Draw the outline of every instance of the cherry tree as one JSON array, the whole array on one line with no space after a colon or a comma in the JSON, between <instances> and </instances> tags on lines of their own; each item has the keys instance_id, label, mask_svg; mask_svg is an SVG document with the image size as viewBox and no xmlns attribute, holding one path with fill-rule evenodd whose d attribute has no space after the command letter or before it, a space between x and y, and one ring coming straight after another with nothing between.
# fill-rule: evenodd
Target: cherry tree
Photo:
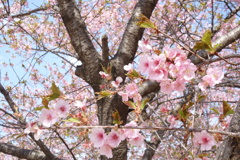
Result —
<instances>
[{"instance_id":1,"label":"cherry tree","mask_svg":"<svg viewBox=\"0 0 240 160\"><path fill-rule=\"evenodd\" d=\"M1 81L0 85L1 99L0 113L1 117L0 122L1 129L0 154L1 159L112 159L116 160L133 159L141 159L145 160L156 159L239 159L240 130L239 125L240 114L239 49L240 28L239 23L240 0L197 0L193 1L175 0L94 0L90 1L80 0L48 0L41 3L27 0L16 1L2 0L0 5L1 27L0 43L2 48L1 59Z\"/></svg>"}]
</instances>

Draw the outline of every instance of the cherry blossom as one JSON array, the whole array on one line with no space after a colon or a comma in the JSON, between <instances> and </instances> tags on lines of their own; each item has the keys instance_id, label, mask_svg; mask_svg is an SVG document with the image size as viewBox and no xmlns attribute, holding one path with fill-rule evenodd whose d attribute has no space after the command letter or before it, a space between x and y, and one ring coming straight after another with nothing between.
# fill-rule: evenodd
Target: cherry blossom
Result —
<instances>
[{"instance_id":1,"label":"cherry blossom","mask_svg":"<svg viewBox=\"0 0 240 160\"><path fill-rule=\"evenodd\" d=\"M193 142L196 145L200 145L201 147L202 152L204 150L209 150L213 147L212 146L216 145L216 142L213 136L212 136L205 130L202 131L198 133L194 133Z\"/></svg>"},{"instance_id":2,"label":"cherry blossom","mask_svg":"<svg viewBox=\"0 0 240 160\"><path fill-rule=\"evenodd\" d=\"M70 108L68 103L67 102L63 100L59 100L56 104L55 109L56 110L59 117L66 117L68 112L69 112Z\"/></svg>"},{"instance_id":3,"label":"cherry blossom","mask_svg":"<svg viewBox=\"0 0 240 160\"><path fill-rule=\"evenodd\" d=\"M141 39L138 43L139 48L143 51L141 52L149 52L152 48L149 43L149 40L145 39L147 40L144 39L142 41Z\"/></svg>"},{"instance_id":4,"label":"cherry blossom","mask_svg":"<svg viewBox=\"0 0 240 160\"><path fill-rule=\"evenodd\" d=\"M118 146L119 145L121 141L121 137L120 137L119 133L113 130L111 130L111 132L107 135L107 139L105 140L107 140L107 144L112 147L114 148Z\"/></svg>"},{"instance_id":5,"label":"cherry blossom","mask_svg":"<svg viewBox=\"0 0 240 160\"><path fill-rule=\"evenodd\" d=\"M39 118L39 122L41 122L45 127L49 127L57 122L58 116L55 110L51 109L47 110L49 109L44 108L43 107L42 112Z\"/></svg>"},{"instance_id":6,"label":"cherry blossom","mask_svg":"<svg viewBox=\"0 0 240 160\"><path fill-rule=\"evenodd\" d=\"M24 131L24 133L29 134L30 133L34 133L34 138L37 140L39 140L43 132L43 130L39 128L37 122L33 122L31 123L27 123L26 127Z\"/></svg>"},{"instance_id":7,"label":"cherry blossom","mask_svg":"<svg viewBox=\"0 0 240 160\"><path fill-rule=\"evenodd\" d=\"M113 158L112 149L109 145L105 144L104 145L100 147L99 152L101 155L104 155L108 158L112 158L112 156Z\"/></svg>"},{"instance_id":8,"label":"cherry blossom","mask_svg":"<svg viewBox=\"0 0 240 160\"><path fill-rule=\"evenodd\" d=\"M141 146L143 143L144 138L145 140L144 136L141 135L141 134L137 134L139 135L134 138L131 138L129 139L129 143L136 146Z\"/></svg>"},{"instance_id":9,"label":"cherry blossom","mask_svg":"<svg viewBox=\"0 0 240 160\"><path fill-rule=\"evenodd\" d=\"M123 80L121 77L117 77L116 80L117 81L112 81L111 83L113 87L118 88L118 87Z\"/></svg>"},{"instance_id":10,"label":"cherry blossom","mask_svg":"<svg viewBox=\"0 0 240 160\"><path fill-rule=\"evenodd\" d=\"M104 144L107 137L105 133L104 129L100 128L96 128L92 129L92 131L89 135L89 137L91 141L94 145L94 147L102 147Z\"/></svg>"}]
</instances>

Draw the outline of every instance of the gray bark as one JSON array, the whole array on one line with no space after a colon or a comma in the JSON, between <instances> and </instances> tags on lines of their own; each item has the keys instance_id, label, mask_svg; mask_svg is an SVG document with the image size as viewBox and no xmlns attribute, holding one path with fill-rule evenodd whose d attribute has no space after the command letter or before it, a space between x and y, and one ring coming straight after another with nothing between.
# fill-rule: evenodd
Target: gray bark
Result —
<instances>
[{"instance_id":1,"label":"gray bark","mask_svg":"<svg viewBox=\"0 0 240 160\"><path fill-rule=\"evenodd\" d=\"M94 47L87 32L86 26L82 18L79 10L76 5L74 0L58 0L58 5L60 9L60 13L66 28L71 40L71 44L77 53L83 65L76 70L75 74L82 78L91 85L95 92L100 90L99 86L102 82L99 73L101 69L100 64L102 61ZM140 15L142 14L149 18L151 15L158 1L159 0L140 0L135 7L132 15L129 21L120 44L118 51L114 58L110 62L112 65L112 72L113 78L120 76L125 80L125 72L123 66L127 64L132 62L135 56L138 46L138 41L143 37L144 28L141 28L136 24L139 20ZM122 120L126 123L128 112L128 108L122 101L121 97L117 95L116 96L104 98L98 101L97 100L98 112L98 116L100 125L112 125L113 123L112 113L117 110L120 114ZM127 145L125 140L117 148L113 150L113 160L127 160ZM105 159L107 158L101 155L101 159Z\"/></svg>"},{"instance_id":2,"label":"gray bark","mask_svg":"<svg viewBox=\"0 0 240 160\"><path fill-rule=\"evenodd\" d=\"M61 160L63 159L55 158L48 158L43 152L36 150L32 150L24 149L14 146L10 144L4 143L0 143L0 152L14 156L15 156L19 158L23 158L29 160Z\"/></svg>"}]
</instances>

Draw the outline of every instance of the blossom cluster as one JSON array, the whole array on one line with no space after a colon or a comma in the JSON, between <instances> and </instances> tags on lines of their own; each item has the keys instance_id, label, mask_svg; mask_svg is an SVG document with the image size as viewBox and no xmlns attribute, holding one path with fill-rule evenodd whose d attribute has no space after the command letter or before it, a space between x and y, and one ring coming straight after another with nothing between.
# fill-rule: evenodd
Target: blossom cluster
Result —
<instances>
[{"instance_id":1,"label":"blossom cluster","mask_svg":"<svg viewBox=\"0 0 240 160\"><path fill-rule=\"evenodd\" d=\"M224 77L224 75L223 71L219 68L213 67L215 68L209 68L207 69L207 73L206 75L202 77L203 82L199 83L198 87L199 85L199 87L202 91L206 91L206 89L209 85L211 87L215 86L215 85L220 83Z\"/></svg>"},{"instance_id":2,"label":"blossom cluster","mask_svg":"<svg viewBox=\"0 0 240 160\"><path fill-rule=\"evenodd\" d=\"M203 151L204 150L209 150L213 147L212 146L216 145L216 142L213 136L212 136L206 131L204 130L198 133L195 133L193 138L193 142L195 146L201 146L201 150Z\"/></svg>"},{"instance_id":3,"label":"blossom cluster","mask_svg":"<svg viewBox=\"0 0 240 160\"><path fill-rule=\"evenodd\" d=\"M185 88L185 83L190 81L191 79L195 78L195 72L197 68L187 57L186 53L182 50L178 48L171 48L165 47L162 54L156 55L156 54L149 56L151 55L144 55L140 56L138 69L142 74L147 76L148 79L156 81L160 83L161 91L164 93L169 94L173 92L173 91L177 91L182 92Z\"/></svg>"},{"instance_id":4,"label":"blossom cluster","mask_svg":"<svg viewBox=\"0 0 240 160\"><path fill-rule=\"evenodd\" d=\"M143 143L144 138L139 132L139 130L135 129L118 129L117 131L113 129L112 129L110 133L106 134L103 128L94 128L90 134L89 133L89 137L91 141L93 144L93 146L99 148L99 152L101 155L105 155L106 157L111 158L113 157L112 153L112 149L116 147L120 144L120 142L126 139L128 140L130 144L138 146L141 146ZM133 121L125 125L127 127L134 127L138 125Z\"/></svg>"},{"instance_id":5,"label":"blossom cluster","mask_svg":"<svg viewBox=\"0 0 240 160\"><path fill-rule=\"evenodd\" d=\"M59 100L56 104L55 109L48 109L44 108L41 110L41 114L38 120L42 126L46 127L50 127L51 126L57 122L59 118L65 118L67 115L70 109L68 102L64 100ZM25 130L24 129L24 133L28 134L30 133L34 133L34 137L37 141L39 139L42 133L42 127L39 127L38 123L36 122L32 122L34 123L28 123Z\"/></svg>"}]
</instances>

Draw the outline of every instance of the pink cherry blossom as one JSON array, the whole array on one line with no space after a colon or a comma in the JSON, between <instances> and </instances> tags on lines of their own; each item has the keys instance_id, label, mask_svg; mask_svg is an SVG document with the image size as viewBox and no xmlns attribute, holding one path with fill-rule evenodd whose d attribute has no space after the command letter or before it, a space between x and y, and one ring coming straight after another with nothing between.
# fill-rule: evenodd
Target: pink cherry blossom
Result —
<instances>
[{"instance_id":1,"label":"pink cherry blossom","mask_svg":"<svg viewBox=\"0 0 240 160\"><path fill-rule=\"evenodd\" d=\"M215 84L219 84L224 77L224 74L221 68L213 67L215 68L208 68L207 73L209 75L213 75L213 76L215 80Z\"/></svg>"},{"instance_id":2,"label":"pink cherry blossom","mask_svg":"<svg viewBox=\"0 0 240 160\"><path fill-rule=\"evenodd\" d=\"M100 77L108 80L112 79L110 78L112 77L108 74L102 71L101 71L98 73L102 76Z\"/></svg>"},{"instance_id":3,"label":"pink cherry blossom","mask_svg":"<svg viewBox=\"0 0 240 160\"><path fill-rule=\"evenodd\" d=\"M149 41L144 39L142 41L141 39L138 43L139 48L143 51L141 52L148 52L153 48L149 45Z\"/></svg>"},{"instance_id":4,"label":"pink cherry blossom","mask_svg":"<svg viewBox=\"0 0 240 160\"><path fill-rule=\"evenodd\" d=\"M184 65L181 67L185 69L180 69L180 73L183 77L184 79L188 81L194 78L195 78L195 72L197 69L197 68L194 64L189 62L190 61L186 61L182 64Z\"/></svg>"},{"instance_id":5,"label":"pink cherry blossom","mask_svg":"<svg viewBox=\"0 0 240 160\"><path fill-rule=\"evenodd\" d=\"M201 149L202 151L205 150L209 150L213 147L212 146L216 145L216 142L213 136L212 136L205 130L202 131L194 134L193 141L194 145L201 145Z\"/></svg>"},{"instance_id":6,"label":"pink cherry blossom","mask_svg":"<svg viewBox=\"0 0 240 160\"><path fill-rule=\"evenodd\" d=\"M121 91L117 93L121 96L122 96L122 100L123 102L128 101L128 93L126 93Z\"/></svg>"},{"instance_id":7,"label":"pink cherry blossom","mask_svg":"<svg viewBox=\"0 0 240 160\"><path fill-rule=\"evenodd\" d=\"M127 87L125 89L127 94L128 92L128 95L132 97L134 94L138 93L138 88L136 84L135 83L131 83L125 86Z\"/></svg>"},{"instance_id":8,"label":"pink cherry blossom","mask_svg":"<svg viewBox=\"0 0 240 160\"><path fill-rule=\"evenodd\" d=\"M139 59L139 66L138 67L141 73L142 72L144 74L148 73L150 69L151 65L151 58L150 60L149 56L143 55L145 56L141 56Z\"/></svg>"},{"instance_id":9,"label":"pink cherry blossom","mask_svg":"<svg viewBox=\"0 0 240 160\"><path fill-rule=\"evenodd\" d=\"M95 128L93 129L92 130L92 131L89 135L89 137L95 148L96 147L102 147L104 144L106 139L106 135L104 129L100 128Z\"/></svg>"},{"instance_id":10,"label":"pink cherry blossom","mask_svg":"<svg viewBox=\"0 0 240 160\"><path fill-rule=\"evenodd\" d=\"M57 122L58 117L56 111L52 109L49 109L49 110L45 108L42 109L42 114L40 115L39 120L43 125L43 126L48 127L49 127L55 123Z\"/></svg>"},{"instance_id":11,"label":"pink cherry blossom","mask_svg":"<svg viewBox=\"0 0 240 160\"><path fill-rule=\"evenodd\" d=\"M177 118L175 116L171 115L170 114L167 118L167 122L171 123L170 124L170 127L174 127L174 126L177 122Z\"/></svg>"},{"instance_id":12,"label":"pink cherry blossom","mask_svg":"<svg viewBox=\"0 0 240 160\"><path fill-rule=\"evenodd\" d=\"M39 140L41 135L42 135L42 131L43 132L38 126L37 122L32 122L34 123L27 123L26 127L24 131L24 133L29 134L30 133L34 133L34 138L37 140Z\"/></svg>"},{"instance_id":13,"label":"pink cherry blossom","mask_svg":"<svg viewBox=\"0 0 240 160\"><path fill-rule=\"evenodd\" d=\"M175 81L172 83L174 87L174 90L179 92L183 92L183 91L185 88L185 83L184 79L178 78L177 77L176 81Z\"/></svg>"},{"instance_id":14,"label":"pink cherry blossom","mask_svg":"<svg viewBox=\"0 0 240 160\"><path fill-rule=\"evenodd\" d=\"M117 81L112 81L111 83L113 87L118 88L118 87L123 80L121 77L117 77L116 80Z\"/></svg>"},{"instance_id":15,"label":"pink cherry blossom","mask_svg":"<svg viewBox=\"0 0 240 160\"><path fill-rule=\"evenodd\" d=\"M145 140L144 136L141 135L141 134L137 134L139 135L134 138L131 138L129 139L129 143L136 146L141 146L143 143L144 138Z\"/></svg>"},{"instance_id":16,"label":"pink cherry blossom","mask_svg":"<svg viewBox=\"0 0 240 160\"><path fill-rule=\"evenodd\" d=\"M56 104L55 110L56 110L59 117L66 117L68 112L69 112L70 108L68 102L67 102L63 100L59 100Z\"/></svg>"},{"instance_id":17,"label":"pink cherry blossom","mask_svg":"<svg viewBox=\"0 0 240 160\"><path fill-rule=\"evenodd\" d=\"M99 153L102 155L104 155L108 158L112 158L113 157L112 150L112 149L109 145L105 144L102 146L101 147L99 150Z\"/></svg>"},{"instance_id":18,"label":"pink cherry blossom","mask_svg":"<svg viewBox=\"0 0 240 160\"><path fill-rule=\"evenodd\" d=\"M173 87L172 81L170 79L166 79L168 80L165 80L160 83L161 91L163 93L168 94L172 93L172 92L174 88Z\"/></svg>"},{"instance_id":19,"label":"pink cherry blossom","mask_svg":"<svg viewBox=\"0 0 240 160\"><path fill-rule=\"evenodd\" d=\"M138 136L139 134L139 130L137 129L123 129L125 137L128 138L134 138ZM129 127L136 127L137 126L136 122L132 121L124 126Z\"/></svg>"},{"instance_id":20,"label":"pink cherry blossom","mask_svg":"<svg viewBox=\"0 0 240 160\"><path fill-rule=\"evenodd\" d=\"M114 148L118 146L119 145L121 141L121 137L120 137L119 133L113 130L111 130L111 132L107 135L107 139L106 140L108 145Z\"/></svg>"}]
</instances>

